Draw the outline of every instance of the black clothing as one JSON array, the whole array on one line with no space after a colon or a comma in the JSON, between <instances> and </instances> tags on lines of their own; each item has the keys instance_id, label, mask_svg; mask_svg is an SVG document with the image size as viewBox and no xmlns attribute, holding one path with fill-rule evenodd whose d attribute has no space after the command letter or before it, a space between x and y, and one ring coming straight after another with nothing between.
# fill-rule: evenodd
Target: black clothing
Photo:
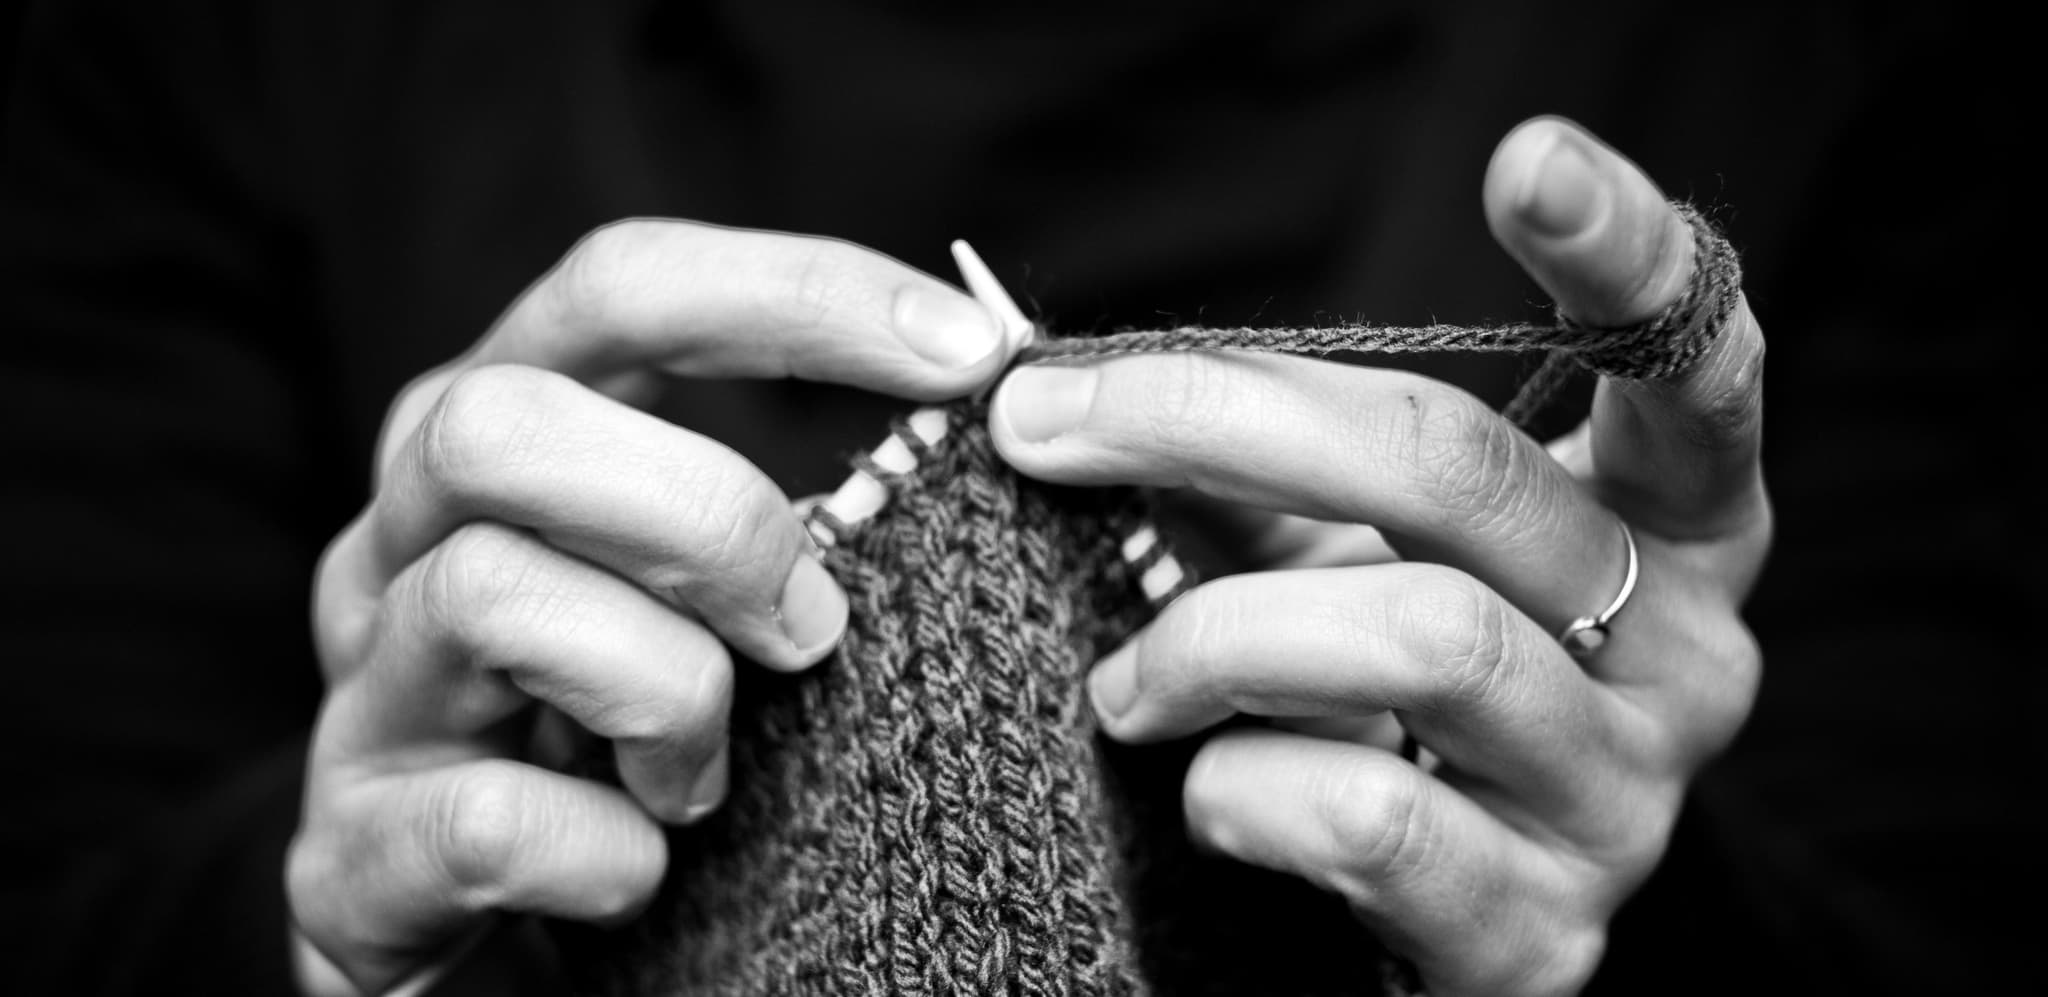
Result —
<instances>
[{"instance_id":1,"label":"black clothing","mask_svg":"<svg viewBox=\"0 0 2048 997\"><path fill-rule=\"evenodd\" d=\"M1768 656L1761 701L1745 736L1699 783L1665 866L1620 917L1597 991L1774 989L1919 993L1987 982L2017 964L2026 924L1996 914L1998 895L2039 896L2041 657L2027 638L2042 594L2010 443L2023 421L2012 283L1985 263L2008 252L1998 138L2020 122L1987 36L1949 21L1847 10L1661 11L1626 2L1509 10L1422 3L938 3L793 0L262 4L75 0L30 14L9 112L0 207L0 327L8 335L4 387L7 668L5 906L32 985L75 993L286 988L281 864L318 685L305 624L313 560L366 496L369 451L386 407L407 379L455 355L586 230L626 215L661 215L842 236L950 278L946 241L963 235L1061 328L1362 316L1390 322L1522 318L1542 299L1486 234L1477 196L1490 149L1518 119L1549 111L1574 117L1636 160L1671 193L1721 210L1771 342L1767 466L1780 517L1780 543L1749 614ZM872 443L897 403L795 384L679 385L662 412L749 454L795 495L834 485L839 455ZM1516 369L1510 362L1432 359L1425 368L1502 401Z\"/></svg>"}]
</instances>

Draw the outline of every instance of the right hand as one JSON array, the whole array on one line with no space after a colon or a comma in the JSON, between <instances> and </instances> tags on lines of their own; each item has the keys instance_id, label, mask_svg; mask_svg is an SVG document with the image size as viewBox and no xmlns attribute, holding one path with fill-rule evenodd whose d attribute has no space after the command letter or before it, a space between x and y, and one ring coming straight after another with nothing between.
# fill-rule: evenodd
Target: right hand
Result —
<instances>
[{"instance_id":1,"label":"right hand","mask_svg":"<svg viewBox=\"0 0 2048 997\"><path fill-rule=\"evenodd\" d=\"M722 445L637 410L666 377L803 377L929 401L969 393L1007 362L998 320L954 287L841 241L641 219L600 228L519 298L471 351L409 385L392 404L379 444L373 498L328 547L317 573L313 625L327 688L312 746L303 816L288 859L287 887L298 930L355 988L378 994L427 963L496 910L602 922L629 916L650 898L666 866L662 823L688 823L717 807L726 790L725 730L733 667L726 645L769 668L799 670L825 657L844 632L848 601L816 560L790 500L759 470ZM557 713L613 743L624 791L551 771L524 758L537 715Z\"/></svg>"}]
</instances>

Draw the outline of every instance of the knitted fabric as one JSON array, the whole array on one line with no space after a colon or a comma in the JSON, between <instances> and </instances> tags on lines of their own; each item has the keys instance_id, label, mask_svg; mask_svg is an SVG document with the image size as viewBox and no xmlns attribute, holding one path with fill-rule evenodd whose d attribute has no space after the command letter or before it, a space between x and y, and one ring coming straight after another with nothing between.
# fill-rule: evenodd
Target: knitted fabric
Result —
<instances>
[{"instance_id":1,"label":"knitted fabric","mask_svg":"<svg viewBox=\"0 0 2048 997\"><path fill-rule=\"evenodd\" d=\"M888 505L858 524L812 514L828 545L823 557L851 599L849 630L837 655L803 676L742 669L732 721L732 797L702 825L672 831L668 878L645 916L619 931L560 926L566 962L581 992L629 997L681 994L1319 995L1408 990L1411 982L1340 900L1298 880L1196 852L1184 829L1180 789L1195 741L1137 749L1099 739L1083 686L1088 667L1188 584L1156 585L1165 551L1151 537L1144 495L1129 489L1068 489L1020 478L997 457L978 403L950 405L936 443L900 420L893 430L916 464L905 474L860 457L855 466L888 487ZM1642 326L1602 332L1562 321L1558 327L1276 330L1182 329L1043 343L1026 360L1199 348L1235 348L1318 354L1349 350L1552 349L1616 376L1670 376L1699 358L1733 307L1740 276L1725 242L1686 208L1701 237L1698 272L1684 302ZM1554 372L1530 390L1553 390Z\"/></svg>"},{"instance_id":2,"label":"knitted fabric","mask_svg":"<svg viewBox=\"0 0 2048 997\"><path fill-rule=\"evenodd\" d=\"M1288 993L1349 993L1374 972L1376 946L1336 900L1287 878L1193 853L1181 824L1180 779L1192 746L1117 750L1098 743L1082 686L1087 667L1150 613L1134 582L1150 565L1125 561L1120 548L1144 515L1134 492L1054 488L1002 473L980 409L958 405L941 444L923 451L914 476L880 474L894 491L890 506L825 553L853 606L842 651L812 676L745 675L733 716L733 797L708 823L673 834L669 879L647 918L576 953L589 992L608 994L1131 994L1144 992L1243 994L1295 975Z\"/></svg>"}]
</instances>

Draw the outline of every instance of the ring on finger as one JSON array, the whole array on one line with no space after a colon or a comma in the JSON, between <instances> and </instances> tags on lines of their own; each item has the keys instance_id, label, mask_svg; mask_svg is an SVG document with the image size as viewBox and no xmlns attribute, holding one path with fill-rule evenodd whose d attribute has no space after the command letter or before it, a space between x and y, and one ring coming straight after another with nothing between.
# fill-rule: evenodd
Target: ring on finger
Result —
<instances>
[{"instance_id":1,"label":"ring on finger","mask_svg":"<svg viewBox=\"0 0 2048 997\"><path fill-rule=\"evenodd\" d=\"M1581 616L1565 626L1558 636L1559 641L1575 658L1584 658L1598 650L1609 639L1611 622L1627 603L1636 585L1639 572L1639 554L1631 530L1626 522L1619 522L1627 553L1626 570L1619 592L1605 609L1594 615Z\"/></svg>"}]
</instances>

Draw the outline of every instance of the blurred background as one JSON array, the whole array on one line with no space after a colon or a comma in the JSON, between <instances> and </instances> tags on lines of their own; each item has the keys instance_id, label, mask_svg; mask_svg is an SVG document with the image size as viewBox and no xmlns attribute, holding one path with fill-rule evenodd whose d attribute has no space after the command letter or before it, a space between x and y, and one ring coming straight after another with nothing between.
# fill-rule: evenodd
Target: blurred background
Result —
<instances>
[{"instance_id":1,"label":"blurred background","mask_svg":"<svg viewBox=\"0 0 2048 997\"><path fill-rule=\"evenodd\" d=\"M2044 739L2037 336L2021 328L2033 199L2020 141L2039 104L2022 96L2015 27L1985 6L1374 3L738 2L125 3L80 0L6 12L8 107L0 231L5 567L5 914L33 992L130 993L202 985L259 993L280 985L284 916L277 878L318 682L304 626L312 559L364 499L369 448L390 397L412 376L458 352L583 232L620 216L663 215L842 236L945 276L947 240L968 236L1040 318L1065 331L1206 322L1505 320L1542 315L1543 298L1492 243L1479 212L1479 180L1495 141L1539 112L1575 118L1723 224L1739 250L1770 345L1766 467L1780 518L1774 559L1747 612L1767 654L1762 696L1743 736L1699 782L1666 864L1621 916L1595 992L1940 993L2038 979ZM896 403L782 385L707 385L682 394L663 414L725 436L797 494L823 489ZM1520 369L1515 362L1433 358L1420 367L1503 401Z\"/></svg>"}]
</instances>

